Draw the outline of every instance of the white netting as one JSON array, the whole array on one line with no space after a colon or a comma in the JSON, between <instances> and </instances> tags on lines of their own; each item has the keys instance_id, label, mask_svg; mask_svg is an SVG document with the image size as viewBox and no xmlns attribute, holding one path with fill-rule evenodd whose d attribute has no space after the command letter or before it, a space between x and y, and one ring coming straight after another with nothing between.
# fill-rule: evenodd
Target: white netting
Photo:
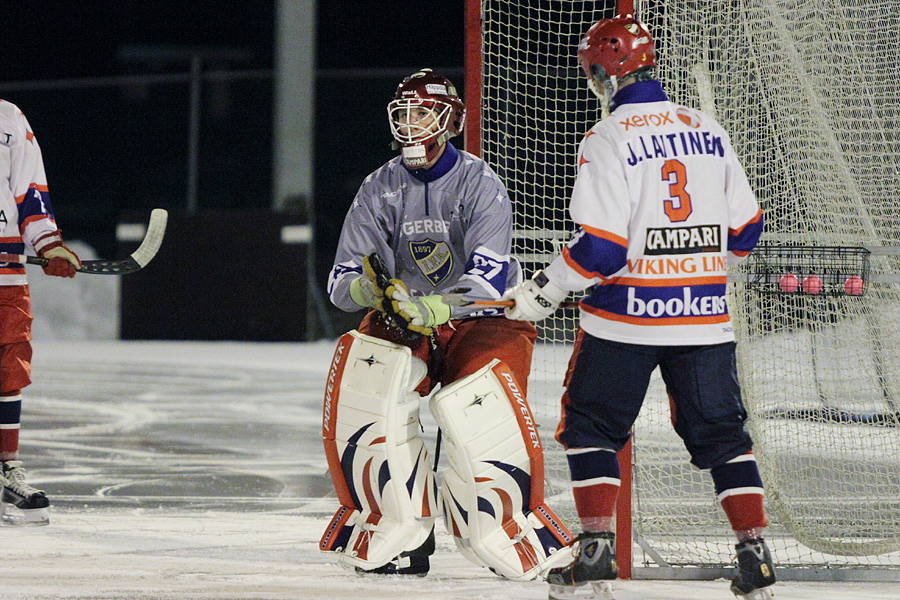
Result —
<instances>
[{"instance_id":1,"label":"white netting","mask_svg":"<svg viewBox=\"0 0 900 600\"><path fill-rule=\"evenodd\" d=\"M892 246L900 246L900 63L895 60L900 30L900 0L692 1L636 2L637 13L656 37L660 59L659 76L673 101L712 112L730 133L767 218L767 244L813 246L801 267L836 276L817 248L864 246L872 250L864 296L842 294L840 281L821 294L783 293L751 284L761 268L759 261L748 261L731 290L731 308L737 331L740 374L761 470L768 489L767 505L772 523L768 535L778 567L849 566L881 570L900 567L900 292L895 281L900 266ZM573 229L565 211L575 174L574 158L580 138L600 116L597 102L586 88L574 55L579 39L594 21L615 13L602 2L482 0L482 154L506 182L516 207L517 236L513 246L529 274L554 255ZM634 432L634 531L647 563L720 567L733 562L733 548L727 521L716 504L709 475L690 467L683 446L669 425L668 403L657 375ZM547 445L548 490L571 523L577 527L564 457L551 439L558 415L561 385L575 330L575 311L565 311L542 324L530 396Z\"/></svg>"},{"instance_id":2,"label":"white netting","mask_svg":"<svg viewBox=\"0 0 900 600\"><path fill-rule=\"evenodd\" d=\"M572 0L557 2L482 0L482 112L481 131L482 155L504 180L513 202L517 230L512 249L522 263L527 278L557 253L575 230L567 212L568 197L576 175L574 159L580 140L599 117L596 100L584 89L573 54L589 23L616 14L599 3ZM532 408L541 425L546 454L547 496L555 510L572 526L577 524L565 456L552 437L558 418L563 376L575 334L577 319L576 310L565 310L539 324L540 343L535 353L529 390Z\"/></svg>"}]
</instances>

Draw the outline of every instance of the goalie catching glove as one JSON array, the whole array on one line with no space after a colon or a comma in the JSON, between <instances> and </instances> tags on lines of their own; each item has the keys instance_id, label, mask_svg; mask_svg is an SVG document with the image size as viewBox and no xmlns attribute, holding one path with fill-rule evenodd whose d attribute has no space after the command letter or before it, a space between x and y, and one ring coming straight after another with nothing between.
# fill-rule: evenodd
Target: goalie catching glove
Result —
<instances>
[{"instance_id":1,"label":"goalie catching glove","mask_svg":"<svg viewBox=\"0 0 900 600\"><path fill-rule=\"evenodd\" d=\"M515 320L539 321L553 314L569 293L550 281L542 271L538 271L532 279L525 281L508 291L503 298L515 301L515 306L506 308L505 313L507 318Z\"/></svg>"},{"instance_id":2,"label":"goalie catching glove","mask_svg":"<svg viewBox=\"0 0 900 600\"><path fill-rule=\"evenodd\" d=\"M374 280L365 275L361 275L351 282L349 291L351 298L354 302L362 307L377 309L383 296L383 292L377 286Z\"/></svg>"},{"instance_id":3,"label":"goalie catching glove","mask_svg":"<svg viewBox=\"0 0 900 600\"><path fill-rule=\"evenodd\" d=\"M360 306L373 308L384 314L388 321L397 327L427 336L432 333L433 328L450 320L451 310L439 295L415 297L410 294L407 286L402 280L391 277L381 257L375 252L363 258L363 274L352 281L350 285L350 295L354 302Z\"/></svg>"}]
</instances>

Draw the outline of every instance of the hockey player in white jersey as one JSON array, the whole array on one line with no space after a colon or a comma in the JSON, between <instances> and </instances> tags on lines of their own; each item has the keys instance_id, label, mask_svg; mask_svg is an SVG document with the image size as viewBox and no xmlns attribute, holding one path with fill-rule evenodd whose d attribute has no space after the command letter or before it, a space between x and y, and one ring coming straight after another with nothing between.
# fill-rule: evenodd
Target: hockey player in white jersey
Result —
<instances>
[{"instance_id":1,"label":"hockey player in white jersey","mask_svg":"<svg viewBox=\"0 0 900 600\"><path fill-rule=\"evenodd\" d=\"M570 291L590 290L580 304L580 328L568 372L557 439L566 449L582 531L573 564L550 571L551 597L568 598L616 577L614 515L620 477L616 453L626 444L648 387L651 372L659 365L671 400L673 424L698 468L711 470L717 497L737 537L738 572L730 588L739 598L768 599L775 579L771 557L760 534L767 523L763 507L763 487L752 451L735 368L735 343L725 298L727 268L747 255L756 245L763 227L763 216L726 132L707 114L670 102L654 75L657 56L650 32L629 14L599 21L584 36L577 55L591 88L611 113L588 131L577 152L578 170L569 211L579 230L560 255L532 279L511 290L516 305L507 309L509 318L535 321L549 316Z\"/></svg>"},{"instance_id":2,"label":"hockey player in white jersey","mask_svg":"<svg viewBox=\"0 0 900 600\"><path fill-rule=\"evenodd\" d=\"M49 523L49 501L45 493L26 483L24 469L18 455L22 389L30 384L31 338L31 321L30 298L24 264L0 262L0 487L0 523L8 525L26 524L41 525ZM23 254L26 247L51 260L44 273L52 276L73 277L81 263L77 256L65 246L52 211L40 147L22 111L12 103L0 100L0 170L6 183L0 186L0 253Z\"/></svg>"},{"instance_id":3,"label":"hockey player in white jersey","mask_svg":"<svg viewBox=\"0 0 900 600\"><path fill-rule=\"evenodd\" d=\"M324 405L323 434L330 473L341 505L322 537L321 550L339 553L341 564L369 573L426 575L434 548L434 521L441 514L460 551L470 560L510 579L533 579L567 557L571 535L543 500L543 447L525 397L536 331L531 323L506 320L498 308L483 310L447 305L446 293L467 300L496 300L522 277L517 262L511 258L512 211L505 187L485 161L455 148L448 140L462 131L466 110L450 80L424 69L403 80L387 110L398 156L364 179L345 220L327 290L333 303L345 311L369 310L357 329L340 338L328 378ZM420 438L419 399L431 393L430 408L443 433L443 450L450 464L435 478L428 452Z\"/></svg>"}]
</instances>

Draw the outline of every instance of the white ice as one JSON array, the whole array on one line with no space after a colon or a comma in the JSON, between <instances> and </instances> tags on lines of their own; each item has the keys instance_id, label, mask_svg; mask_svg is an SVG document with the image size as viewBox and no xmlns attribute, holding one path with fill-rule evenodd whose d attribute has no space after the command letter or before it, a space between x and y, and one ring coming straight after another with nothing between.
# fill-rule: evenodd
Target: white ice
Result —
<instances>
[{"instance_id":1,"label":"white ice","mask_svg":"<svg viewBox=\"0 0 900 600\"><path fill-rule=\"evenodd\" d=\"M0 587L2 600L37 599L315 599L543 599L548 592L544 583L510 583L464 561L439 523L438 547L429 576L422 579L360 577L339 567L331 555L320 553L316 544L337 502L327 486L325 459L321 450L320 400L332 342L279 344L84 341L35 342L34 380L25 397L21 449L34 483L45 488L54 501L51 526L1 529L7 561ZM900 598L900 583L806 583L779 583L779 600L875 600ZM619 600L731 599L726 580L710 582L622 581L616 585Z\"/></svg>"}]
</instances>

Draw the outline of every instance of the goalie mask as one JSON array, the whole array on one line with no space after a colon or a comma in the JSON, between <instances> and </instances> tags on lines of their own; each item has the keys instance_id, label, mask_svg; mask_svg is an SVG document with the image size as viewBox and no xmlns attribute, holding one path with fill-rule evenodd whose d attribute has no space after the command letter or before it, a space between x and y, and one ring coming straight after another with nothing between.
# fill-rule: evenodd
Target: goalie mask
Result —
<instances>
[{"instance_id":1,"label":"goalie mask","mask_svg":"<svg viewBox=\"0 0 900 600\"><path fill-rule=\"evenodd\" d=\"M465 107L452 83L447 79L434 73L429 69L424 69L403 80L398 87L394 98L388 105L389 122L394 140L392 147L402 149L403 162L410 168L423 168L439 156L444 143L461 132L465 118Z\"/></svg>"},{"instance_id":2,"label":"goalie mask","mask_svg":"<svg viewBox=\"0 0 900 600\"><path fill-rule=\"evenodd\" d=\"M618 83L624 78L637 72L656 66L655 44L646 26L629 14L600 20L589 29L582 40L577 51L578 61L588 79L588 86L597 97L608 104L618 89Z\"/></svg>"}]
</instances>

